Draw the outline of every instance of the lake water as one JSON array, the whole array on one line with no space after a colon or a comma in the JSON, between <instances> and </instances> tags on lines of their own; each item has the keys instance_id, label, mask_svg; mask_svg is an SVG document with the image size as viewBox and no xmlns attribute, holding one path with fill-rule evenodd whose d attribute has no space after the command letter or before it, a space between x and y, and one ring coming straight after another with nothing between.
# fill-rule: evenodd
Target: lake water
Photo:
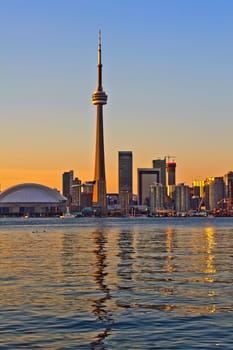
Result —
<instances>
[{"instance_id":1,"label":"lake water","mask_svg":"<svg viewBox=\"0 0 233 350\"><path fill-rule=\"evenodd\" d=\"M92 218L71 219L0 219L0 349L138 349L233 349L233 218Z\"/></svg>"}]
</instances>

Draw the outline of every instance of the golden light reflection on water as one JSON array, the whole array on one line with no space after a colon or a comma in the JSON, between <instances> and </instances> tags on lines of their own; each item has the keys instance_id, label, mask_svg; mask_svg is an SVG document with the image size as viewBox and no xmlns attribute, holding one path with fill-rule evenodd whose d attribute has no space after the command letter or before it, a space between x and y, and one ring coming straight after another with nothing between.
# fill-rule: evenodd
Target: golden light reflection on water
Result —
<instances>
[{"instance_id":1,"label":"golden light reflection on water","mask_svg":"<svg viewBox=\"0 0 233 350\"><path fill-rule=\"evenodd\" d=\"M214 228L210 226L205 228L206 237L207 245L206 251L207 255L206 262L206 266L205 273L211 275L206 278L206 281L211 283L214 282L214 278L210 276L212 276L216 273L216 269L214 267L214 261L215 257L213 252L215 244L214 235Z\"/></svg>"},{"instance_id":2,"label":"golden light reflection on water","mask_svg":"<svg viewBox=\"0 0 233 350\"><path fill-rule=\"evenodd\" d=\"M10 235L1 240L0 251L1 249L1 278L5 280L0 289L1 300L4 300L5 305L19 305L33 303L40 305L45 298L51 307L55 306L58 301L50 297L46 289L43 285L49 274L50 282L52 284L57 282L57 276L60 276L62 268L60 264L60 259L56 256L50 254L54 251L61 251L62 247L62 240L56 235L51 235L46 238L46 245L44 242L45 232L42 238L40 232L34 233L26 232L19 232L16 236L12 237ZM51 269L59 272L55 274L50 274ZM58 295L55 296L59 299Z\"/></svg>"},{"instance_id":3,"label":"golden light reflection on water","mask_svg":"<svg viewBox=\"0 0 233 350\"><path fill-rule=\"evenodd\" d=\"M101 293L99 297L93 300L93 308L92 313L97 316L98 320L107 324L98 334L94 336L94 340L91 345L93 349L97 346L101 346L105 338L108 337L111 332L111 325L112 319L106 309L106 304L107 300L111 299L110 289L109 288L106 281L106 270L105 272L106 264L106 260L107 252L105 247L107 242L107 236L104 231L104 229L100 230L93 231L93 238L95 246L93 251L95 258L95 268L93 272L94 279L96 283L97 289L101 291Z\"/></svg>"},{"instance_id":4,"label":"golden light reflection on water","mask_svg":"<svg viewBox=\"0 0 233 350\"><path fill-rule=\"evenodd\" d=\"M214 229L212 226L208 226L203 229L191 228L189 232L185 233L168 226L166 229L166 243L165 241L167 255L166 255L164 267L169 274L166 280L170 280L171 289L161 288L161 292L165 295L174 294L177 298L183 297L185 301L188 298L193 301L187 305L180 302L179 307L179 313L189 313L198 314L213 313L218 311L215 302L215 298L218 294L214 288L212 289L206 288L206 283L214 283L215 279L216 269L214 265L215 258L214 251L215 244ZM165 306L164 310L169 311L177 309L177 304L173 303ZM208 306L205 305L200 301L205 300L206 305L206 298L209 298ZM179 254L177 255L175 246L178 243L179 250ZM177 270L180 273L177 275ZM182 284L177 283L182 281ZM175 239L176 244L173 243Z\"/></svg>"},{"instance_id":5,"label":"golden light reflection on water","mask_svg":"<svg viewBox=\"0 0 233 350\"><path fill-rule=\"evenodd\" d=\"M44 232L39 230L34 232L19 231L12 236L7 234L2 238L0 243L1 257L0 272L3 282L0 291L1 300L5 306L10 305L20 306L33 304L36 308L42 307L49 310L50 314L58 314L62 315L69 310L71 314L76 311L79 312L86 312L88 305L81 294L88 292L87 285L90 290L95 290L95 286L93 285L92 272L95 261L90 248L86 243L85 238L85 233L78 236L73 233L55 232Z\"/></svg>"},{"instance_id":6,"label":"golden light reflection on water","mask_svg":"<svg viewBox=\"0 0 233 350\"><path fill-rule=\"evenodd\" d=\"M172 262L173 261L172 250L172 246L173 232L172 228L168 226L166 232L166 248L167 254L166 259L166 263L165 267L168 271L168 272L172 273L174 269L174 266Z\"/></svg>"},{"instance_id":7,"label":"golden light reflection on water","mask_svg":"<svg viewBox=\"0 0 233 350\"><path fill-rule=\"evenodd\" d=\"M122 313L130 311L135 315L139 313L161 312L172 313L179 316L202 315L220 312L223 304L223 292L219 290L220 283L218 275L218 269L224 270L225 261L222 255L215 254L220 242L214 226L198 227L183 227L168 225L160 227L155 225L148 228L140 226L102 227L95 229L79 229L66 227L58 230L30 229L1 234L0 247L1 262L0 267L1 282L0 297L0 307L32 307L35 315L43 314L58 317L81 317L82 315L96 323L98 327L82 337L89 337L93 350L103 345L105 340L110 338L114 328L114 323ZM229 301L225 301L224 307L230 311Z\"/></svg>"}]
</instances>

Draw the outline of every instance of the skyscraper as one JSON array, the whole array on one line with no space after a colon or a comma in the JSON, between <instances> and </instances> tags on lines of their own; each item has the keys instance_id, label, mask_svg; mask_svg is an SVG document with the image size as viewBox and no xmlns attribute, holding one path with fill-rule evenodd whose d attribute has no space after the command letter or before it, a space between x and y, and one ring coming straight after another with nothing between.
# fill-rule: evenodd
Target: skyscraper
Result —
<instances>
[{"instance_id":1,"label":"skyscraper","mask_svg":"<svg viewBox=\"0 0 233 350\"><path fill-rule=\"evenodd\" d=\"M177 212L187 212L190 208L190 190L189 186L188 186L183 183L176 185L175 188L175 208Z\"/></svg>"},{"instance_id":2,"label":"skyscraper","mask_svg":"<svg viewBox=\"0 0 233 350\"><path fill-rule=\"evenodd\" d=\"M118 154L118 163L119 169L118 167L119 173L119 194L122 192L127 191L131 200L132 196L132 152L130 151L119 151Z\"/></svg>"},{"instance_id":3,"label":"skyscraper","mask_svg":"<svg viewBox=\"0 0 233 350\"><path fill-rule=\"evenodd\" d=\"M152 164L153 168L161 169L160 170L160 183L166 187L166 158L162 159L157 159L152 161Z\"/></svg>"},{"instance_id":4,"label":"skyscraper","mask_svg":"<svg viewBox=\"0 0 233 350\"><path fill-rule=\"evenodd\" d=\"M166 165L167 169L167 193L169 197L173 198L175 189L176 181L176 162L172 161L168 161Z\"/></svg>"},{"instance_id":5,"label":"skyscraper","mask_svg":"<svg viewBox=\"0 0 233 350\"><path fill-rule=\"evenodd\" d=\"M224 184L223 177L214 177L213 181L210 183L209 188L209 200L210 210L213 210L219 207L219 205L224 198L225 187Z\"/></svg>"},{"instance_id":6,"label":"skyscraper","mask_svg":"<svg viewBox=\"0 0 233 350\"><path fill-rule=\"evenodd\" d=\"M122 212L127 215L129 208L129 206L132 201L132 152L130 151L119 151L118 154L118 170L119 192L119 198Z\"/></svg>"},{"instance_id":7,"label":"skyscraper","mask_svg":"<svg viewBox=\"0 0 233 350\"><path fill-rule=\"evenodd\" d=\"M93 193L93 205L99 208L102 213L106 210L106 189L105 166L104 144L103 121L103 107L107 102L107 94L103 91L102 82L102 74L101 51L101 34L99 30L98 50L97 79L97 87L95 91L92 96L92 102L96 107L97 112L96 117L96 138L95 161L94 186Z\"/></svg>"},{"instance_id":8,"label":"skyscraper","mask_svg":"<svg viewBox=\"0 0 233 350\"><path fill-rule=\"evenodd\" d=\"M152 214L156 214L157 211L162 210L164 209L165 205L165 188L163 184L161 183L155 183L151 185L150 186L150 209Z\"/></svg>"},{"instance_id":9,"label":"skyscraper","mask_svg":"<svg viewBox=\"0 0 233 350\"><path fill-rule=\"evenodd\" d=\"M225 195L228 205L228 209L232 209L233 199L233 171L229 171L224 177L225 184L226 188L226 195Z\"/></svg>"},{"instance_id":10,"label":"skyscraper","mask_svg":"<svg viewBox=\"0 0 233 350\"><path fill-rule=\"evenodd\" d=\"M167 174L168 178L167 181L168 186L172 186L176 185L176 163L174 162L167 162Z\"/></svg>"},{"instance_id":11,"label":"skyscraper","mask_svg":"<svg viewBox=\"0 0 233 350\"><path fill-rule=\"evenodd\" d=\"M72 211L80 211L81 203L81 188L82 186L81 181L78 177L74 178L72 182L71 193L71 199L72 197L70 209Z\"/></svg>"},{"instance_id":12,"label":"skyscraper","mask_svg":"<svg viewBox=\"0 0 233 350\"><path fill-rule=\"evenodd\" d=\"M69 170L71 171L64 172L62 176L62 193L68 200L68 206L70 206L72 198L71 193L72 183L74 175L74 174L73 170Z\"/></svg>"}]
</instances>

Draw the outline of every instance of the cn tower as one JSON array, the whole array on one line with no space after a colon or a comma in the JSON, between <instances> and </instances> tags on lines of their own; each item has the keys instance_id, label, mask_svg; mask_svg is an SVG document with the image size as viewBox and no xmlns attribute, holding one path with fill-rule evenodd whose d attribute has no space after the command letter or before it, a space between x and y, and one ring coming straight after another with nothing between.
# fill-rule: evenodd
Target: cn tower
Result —
<instances>
[{"instance_id":1,"label":"cn tower","mask_svg":"<svg viewBox=\"0 0 233 350\"><path fill-rule=\"evenodd\" d=\"M101 213L104 213L106 209L106 189L105 166L104 144L103 121L103 107L107 102L107 94L103 91L102 82L102 74L101 51L101 33L99 30L98 47L97 82L97 87L95 91L92 96L92 102L96 107L97 112L96 117L96 138L95 161L94 186L93 193L93 205L100 209Z\"/></svg>"}]
</instances>

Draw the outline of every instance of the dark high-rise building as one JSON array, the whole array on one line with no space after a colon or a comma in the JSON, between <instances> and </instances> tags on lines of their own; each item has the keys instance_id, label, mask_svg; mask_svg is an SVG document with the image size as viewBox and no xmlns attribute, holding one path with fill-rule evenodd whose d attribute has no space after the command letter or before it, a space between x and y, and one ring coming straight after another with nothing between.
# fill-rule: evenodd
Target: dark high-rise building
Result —
<instances>
[{"instance_id":1,"label":"dark high-rise building","mask_svg":"<svg viewBox=\"0 0 233 350\"><path fill-rule=\"evenodd\" d=\"M65 196L68 200L68 205L72 204L71 203L72 198L71 193L72 185L74 174L73 170L69 170L71 171L64 172L62 178L62 192L63 196Z\"/></svg>"},{"instance_id":2,"label":"dark high-rise building","mask_svg":"<svg viewBox=\"0 0 233 350\"><path fill-rule=\"evenodd\" d=\"M176 185L176 163L174 162L168 162L166 166L167 168L167 184L168 186L172 186Z\"/></svg>"},{"instance_id":3,"label":"dark high-rise building","mask_svg":"<svg viewBox=\"0 0 233 350\"><path fill-rule=\"evenodd\" d=\"M119 199L121 207L122 213L127 214L129 210L129 206L132 201L132 152L130 151L119 151L118 154L118 169L119 191Z\"/></svg>"},{"instance_id":4,"label":"dark high-rise building","mask_svg":"<svg viewBox=\"0 0 233 350\"><path fill-rule=\"evenodd\" d=\"M99 208L101 212L105 212L106 208L106 189L105 166L104 144L103 121L103 107L107 102L107 94L103 91L102 82L102 74L101 51L101 36L99 31L98 51L97 78L97 87L95 91L92 96L92 102L96 107L97 112L96 117L96 138L95 161L94 186L93 193L93 205Z\"/></svg>"},{"instance_id":5,"label":"dark high-rise building","mask_svg":"<svg viewBox=\"0 0 233 350\"><path fill-rule=\"evenodd\" d=\"M168 161L166 165L167 171L167 195L171 198L175 197L174 196L175 187L176 183L176 163L173 161Z\"/></svg>"},{"instance_id":6,"label":"dark high-rise building","mask_svg":"<svg viewBox=\"0 0 233 350\"><path fill-rule=\"evenodd\" d=\"M120 151L118 152L118 156L119 184L119 193L128 191L130 198L132 198L132 152L130 151Z\"/></svg>"},{"instance_id":7,"label":"dark high-rise building","mask_svg":"<svg viewBox=\"0 0 233 350\"><path fill-rule=\"evenodd\" d=\"M164 186L166 187L166 158L162 159L157 159L152 161L152 165L154 169L155 168L160 169L160 183Z\"/></svg>"}]
</instances>

